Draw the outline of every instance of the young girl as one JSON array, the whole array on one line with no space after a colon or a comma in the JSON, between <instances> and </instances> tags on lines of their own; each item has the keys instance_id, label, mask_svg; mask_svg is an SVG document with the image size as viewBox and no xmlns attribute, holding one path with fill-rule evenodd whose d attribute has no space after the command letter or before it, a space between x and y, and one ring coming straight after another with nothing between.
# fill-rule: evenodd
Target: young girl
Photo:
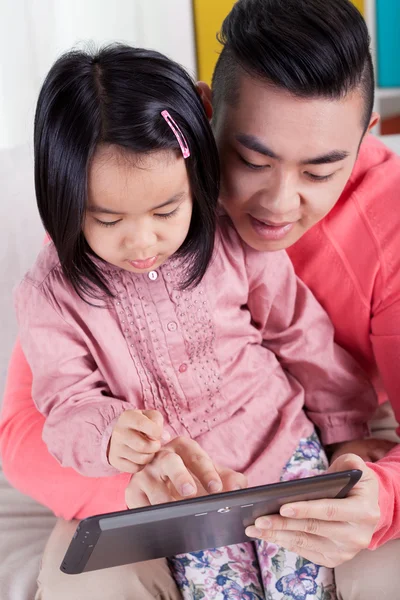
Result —
<instances>
[{"instance_id":1,"label":"young girl","mask_svg":"<svg viewBox=\"0 0 400 600\"><path fill-rule=\"evenodd\" d=\"M37 200L42 220L51 240L17 290L16 301L21 341L33 373L33 398L46 419L44 438L52 455L63 465L90 477L109 476L120 471L138 473L146 463L156 462L162 441L173 437L172 446L191 438L199 445L198 461L209 464L207 486L210 493L222 490L221 472L208 459L246 475L251 486L320 472L328 466L313 425L327 444L362 436L366 428L354 406L361 401L374 409L376 397L353 359L333 343L333 328L310 292L295 276L285 252L258 253L241 242L227 216L215 217L219 178L217 150L202 105L189 76L177 65L158 53L114 45L94 54L72 51L54 64L40 93L35 122L35 165ZM172 559L170 565L184 598L322 598L334 591L331 570L311 564L273 545L249 543ZM196 494L195 484L177 490L183 497Z\"/></svg>"}]
</instances>

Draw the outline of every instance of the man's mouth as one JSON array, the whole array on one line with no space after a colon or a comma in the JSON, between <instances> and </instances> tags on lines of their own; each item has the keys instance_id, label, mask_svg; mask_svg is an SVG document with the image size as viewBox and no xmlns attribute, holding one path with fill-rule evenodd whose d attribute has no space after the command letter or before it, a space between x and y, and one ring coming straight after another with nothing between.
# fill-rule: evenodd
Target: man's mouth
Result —
<instances>
[{"instance_id":1,"label":"man's mouth","mask_svg":"<svg viewBox=\"0 0 400 600\"><path fill-rule=\"evenodd\" d=\"M253 229L257 234L257 235L266 240L278 241L282 239L292 230L295 225L297 221L287 222L276 222L269 220L261 220L249 215L251 225Z\"/></svg>"}]
</instances>

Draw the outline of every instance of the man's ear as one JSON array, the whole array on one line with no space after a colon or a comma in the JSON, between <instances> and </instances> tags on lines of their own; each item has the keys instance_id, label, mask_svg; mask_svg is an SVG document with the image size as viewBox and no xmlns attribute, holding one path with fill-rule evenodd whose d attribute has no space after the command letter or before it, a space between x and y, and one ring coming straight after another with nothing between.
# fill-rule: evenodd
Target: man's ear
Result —
<instances>
[{"instance_id":1,"label":"man's ear","mask_svg":"<svg viewBox=\"0 0 400 600\"><path fill-rule=\"evenodd\" d=\"M371 116L371 117L366 133L368 133L378 124L380 120L380 116L379 113L375 112L373 112Z\"/></svg>"},{"instance_id":2,"label":"man's ear","mask_svg":"<svg viewBox=\"0 0 400 600\"><path fill-rule=\"evenodd\" d=\"M210 87L206 82L200 81L196 83L196 87L201 99L208 119L211 120L213 114L212 101L212 92Z\"/></svg>"}]
</instances>

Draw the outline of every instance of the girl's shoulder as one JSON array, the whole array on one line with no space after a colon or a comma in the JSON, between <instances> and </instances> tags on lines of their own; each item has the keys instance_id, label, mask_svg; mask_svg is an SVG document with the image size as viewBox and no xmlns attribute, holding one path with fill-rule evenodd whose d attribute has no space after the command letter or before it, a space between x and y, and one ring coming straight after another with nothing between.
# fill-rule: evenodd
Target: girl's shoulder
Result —
<instances>
[{"instance_id":1,"label":"girl's shoulder","mask_svg":"<svg viewBox=\"0 0 400 600\"><path fill-rule=\"evenodd\" d=\"M288 260L287 254L285 250L281 250L270 252L257 250L249 246L241 237L234 226L229 216L225 213L221 212L218 216L217 221L216 247L222 246L230 255L235 255L252 260L260 261L264 264L284 261Z\"/></svg>"},{"instance_id":2,"label":"girl's shoulder","mask_svg":"<svg viewBox=\"0 0 400 600\"><path fill-rule=\"evenodd\" d=\"M288 264L291 269L291 262L285 250L281 250L273 252L259 251L249 246L241 237L238 233L229 217L225 212L218 215L217 228L215 247L215 254L220 260L220 262L241 268L249 275L257 276L261 273L267 270L271 273L287 268Z\"/></svg>"},{"instance_id":3,"label":"girl's shoulder","mask_svg":"<svg viewBox=\"0 0 400 600\"><path fill-rule=\"evenodd\" d=\"M32 319L41 318L46 318L46 316L52 314L54 310L58 313L62 312L62 305L71 303L70 297L72 297L70 291L71 287L67 284L54 244L50 242L43 247L33 265L25 275L14 291L14 303L20 325L28 326Z\"/></svg>"},{"instance_id":4,"label":"girl's shoulder","mask_svg":"<svg viewBox=\"0 0 400 600\"><path fill-rule=\"evenodd\" d=\"M57 275L62 278L64 277L61 267L57 252L53 243L49 242L41 250L35 262L25 275L23 281L29 282L36 287L39 287L44 284L52 273L57 272Z\"/></svg>"},{"instance_id":5,"label":"girl's shoulder","mask_svg":"<svg viewBox=\"0 0 400 600\"><path fill-rule=\"evenodd\" d=\"M236 230L228 215L224 213L218 215L214 249L214 263L217 258L224 263L244 264L246 260L246 252L248 248Z\"/></svg>"},{"instance_id":6,"label":"girl's shoulder","mask_svg":"<svg viewBox=\"0 0 400 600\"><path fill-rule=\"evenodd\" d=\"M242 241L235 228L230 218L226 213L220 212L217 217L216 240L216 244L223 243L225 246L239 249L239 251L243 249L243 245Z\"/></svg>"}]
</instances>

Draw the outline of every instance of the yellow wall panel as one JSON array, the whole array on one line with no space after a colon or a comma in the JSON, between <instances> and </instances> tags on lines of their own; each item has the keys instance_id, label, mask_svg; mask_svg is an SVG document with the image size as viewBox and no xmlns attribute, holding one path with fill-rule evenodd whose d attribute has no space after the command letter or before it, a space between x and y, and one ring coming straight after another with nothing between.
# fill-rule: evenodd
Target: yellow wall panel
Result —
<instances>
[{"instance_id":1,"label":"yellow wall panel","mask_svg":"<svg viewBox=\"0 0 400 600\"><path fill-rule=\"evenodd\" d=\"M221 45L217 41L216 36L220 29L224 19L231 9L236 0L193 0L197 54L198 74L199 79L211 84L211 79L214 67L221 49Z\"/></svg>"},{"instance_id":2,"label":"yellow wall panel","mask_svg":"<svg viewBox=\"0 0 400 600\"><path fill-rule=\"evenodd\" d=\"M352 0L352 1L361 13L364 14L364 0Z\"/></svg>"}]
</instances>

